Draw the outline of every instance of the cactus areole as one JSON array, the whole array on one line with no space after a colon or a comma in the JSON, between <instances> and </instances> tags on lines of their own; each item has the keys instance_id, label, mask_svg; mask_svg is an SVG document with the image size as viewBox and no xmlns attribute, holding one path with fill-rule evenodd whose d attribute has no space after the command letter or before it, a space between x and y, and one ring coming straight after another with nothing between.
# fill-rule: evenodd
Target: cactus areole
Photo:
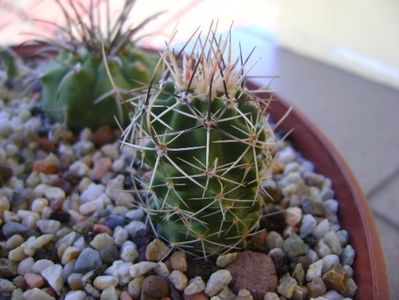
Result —
<instances>
[{"instance_id":1,"label":"cactus areole","mask_svg":"<svg viewBox=\"0 0 399 300\"><path fill-rule=\"evenodd\" d=\"M206 255L228 251L245 246L245 241L256 229L262 216L263 198L260 192L261 183L268 174L273 157L273 149L276 143L275 137L266 117L265 112L270 99L261 99L256 96L257 91L251 91L245 88L245 66L248 60L240 59L232 62L231 53L231 35L224 41L216 38L216 34L211 28L204 42L198 38L190 55L181 57L168 46L162 54L161 61L165 68L165 73L159 85L153 84L139 100L141 107L124 133L122 142L126 145L134 148L139 159L153 171L144 185L148 188L148 196L143 198L151 222L159 235L170 242L173 246L184 248L189 252Z\"/></svg>"},{"instance_id":2,"label":"cactus areole","mask_svg":"<svg viewBox=\"0 0 399 300\"><path fill-rule=\"evenodd\" d=\"M128 111L124 105L113 96L117 87L119 95L138 87L144 83L148 84L152 74L153 67L158 59L157 55L143 51L136 47L133 39L143 26L159 14L153 15L134 27L127 24L128 17L136 1L126 0L122 11L117 17L115 22L111 24L109 12L109 0L105 1L106 11L106 17L102 17L101 11L93 12L93 1L90 1L90 7L84 7L71 1L63 2L56 0L64 15L68 26L62 27L54 24L62 34L61 39L45 41L60 51L50 68L41 78L43 86L43 108L53 121L65 121L68 127L75 130L79 130L88 127L94 129L105 124L116 126L115 116L120 124L127 121ZM105 23L106 27L105 33L102 27ZM89 20L85 17L89 13ZM108 78L112 77L113 82Z\"/></svg>"}]
</instances>

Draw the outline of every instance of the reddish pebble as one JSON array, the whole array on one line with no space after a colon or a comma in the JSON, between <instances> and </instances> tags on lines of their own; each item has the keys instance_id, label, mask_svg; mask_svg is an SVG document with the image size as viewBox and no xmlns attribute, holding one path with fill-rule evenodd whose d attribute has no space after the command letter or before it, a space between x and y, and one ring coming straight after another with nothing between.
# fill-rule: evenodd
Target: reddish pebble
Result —
<instances>
[{"instance_id":1,"label":"reddish pebble","mask_svg":"<svg viewBox=\"0 0 399 300\"><path fill-rule=\"evenodd\" d=\"M207 300L210 298L204 293L196 293L198 294L188 295L184 295L184 300Z\"/></svg>"},{"instance_id":2,"label":"reddish pebble","mask_svg":"<svg viewBox=\"0 0 399 300\"><path fill-rule=\"evenodd\" d=\"M124 291L120 294L120 300L131 300L133 299L129 294L128 292Z\"/></svg>"},{"instance_id":3,"label":"reddish pebble","mask_svg":"<svg viewBox=\"0 0 399 300\"><path fill-rule=\"evenodd\" d=\"M94 232L103 233L107 233L111 235L112 235L112 230L108 227L106 225L100 224L94 224L93 229Z\"/></svg>"},{"instance_id":4,"label":"reddish pebble","mask_svg":"<svg viewBox=\"0 0 399 300\"><path fill-rule=\"evenodd\" d=\"M99 159L94 162L94 175L95 179L99 180L111 169L112 165L112 159L109 157L104 157Z\"/></svg>"},{"instance_id":5,"label":"reddish pebble","mask_svg":"<svg viewBox=\"0 0 399 300\"><path fill-rule=\"evenodd\" d=\"M46 287L41 290L43 291L52 297L54 297L54 299L57 295L55 291L51 288L50 287Z\"/></svg>"},{"instance_id":6,"label":"reddish pebble","mask_svg":"<svg viewBox=\"0 0 399 300\"><path fill-rule=\"evenodd\" d=\"M47 152L54 152L55 150L55 144L51 141L46 138L42 138L38 137L36 141L42 150L46 151Z\"/></svg>"},{"instance_id":7,"label":"reddish pebble","mask_svg":"<svg viewBox=\"0 0 399 300\"><path fill-rule=\"evenodd\" d=\"M44 287L45 282L44 278L40 275L33 273L28 273L24 274L24 279L26 283L29 288L41 288L43 285Z\"/></svg>"},{"instance_id":8,"label":"reddish pebble","mask_svg":"<svg viewBox=\"0 0 399 300\"><path fill-rule=\"evenodd\" d=\"M61 210L63 206L63 203L64 201L60 199L52 199L50 203L50 207L54 210Z\"/></svg>"},{"instance_id":9,"label":"reddish pebble","mask_svg":"<svg viewBox=\"0 0 399 300\"><path fill-rule=\"evenodd\" d=\"M161 300L173 300L169 297L162 297Z\"/></svg>"},{"instance_id":10,"label":"reddish pebble","mask_svg":"<svg viewBox=\"0 0 399 300\"><path fill-rule=\"evenodd\" d=\"M92 134L91 138L92 142L96 144L97 145L102 145L110 143L114 141L114 136L112 130L109 126L103 126L99 128Z\"/></svg>"},{"instance_id":11,"label":"reddish pebble","mask_svg":"<svg viewBox=\"0 0 399 300\"><path fill-rule=\"evenodd\" d=\"M91 168L92 166L92 160L93 156L90 154L86 154L88 155L83 156L80 160L86 164L87 166Z\"/></svg>"},{"instance_id":12,"label":"reddish pebble","mask_svg":"<svg viewBox=\"0 0 399 300\"><path fill-rule=\"evenodd\" d=\"M33 171L41 173L50 174L54 174L58 172L58 167L52 162L51 162L44 160L37 160L36 162L35 160L33 167Z\"/></svg>"},{"instance_id":13,"label":"reddish pebble","mask_svg":"<svg viewBox=\"0 0 399 300\"><path fill-rule=\"evenodd\" d=\"M250 248L252 249L261 251L262 250L266 250L266 242L268 233L266 230L262 230L254 235L255 236L252 236L249 242Z\"/></svg>"}]
</instances>

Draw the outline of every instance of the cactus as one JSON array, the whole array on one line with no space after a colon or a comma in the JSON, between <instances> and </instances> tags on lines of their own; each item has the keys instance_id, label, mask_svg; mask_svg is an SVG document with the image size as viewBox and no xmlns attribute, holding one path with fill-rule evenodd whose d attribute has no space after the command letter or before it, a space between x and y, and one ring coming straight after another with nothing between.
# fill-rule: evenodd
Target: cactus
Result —
<instances>
[{"instance_id":1,"label":"cactus","mask_svg":"<svg viewBox=\"0 0 399 300\"><path fill-rule=\"evenodd\" d=\"M159 14L154 15L147 18L135 27L127 25L127 19L136 1L126 0L122 11L112 25L110 21L109 6L110 0L106 1L107 16L106 20L102 20L100 10L93 14L93 0L90 1L90 7L88 8L69 0L69 8L59 0L55 0L61 8L68 25L64 28L50 22L43 21L56 26L63 35L60 40L49 40L48 43L54 46L60 52L52 66L41 78L43 86L43 108L53 121L66 121L68 127L77 131L87 126L94 129L104 124L115 125L115 114L121 124L127 120L128 109L119 102L111 95L116 87L120 93L136 88L151 79L153 66L159 58L154 54L145 52L136 47L132 39L141 28ZM89 19L84 21L83 13L88 15ZM107 65L102 58L103 51L107 61ZM106 24L106 31L102 32L103 25ZM112 76L114 82L110 82L109 75Z\"/></svg>"},{"instance_id":2,"label":"cactus","mask_svg":"<svg viewBox=\"0 0 399 300\"><path fill-rule=\"evenodd\" d=\"M122 144L134 148L138 159L151 168L152 173L142 184L148 192L142 199L152 224L159 236L169 241L172 246L183 248L193 253L206 255L220 253L245 246L245 242L258 226L264 204L260 189L261 183L268 174L274 157L273 151L276 140L265 114L270 99L262 99L256 96L257 91L248 90L245 85L245 66L249 59L232 61L231 54L231 33L223 43L211 27L204 42L198 35L191 55L182 57L182 51L176 53L168 44L161 57L161 62L165 67L165 72L159 84L151 84L146 92L132 101L137 101L136 106L140 106L130 124L122 135Z\"/></svg>"}]
</instances>

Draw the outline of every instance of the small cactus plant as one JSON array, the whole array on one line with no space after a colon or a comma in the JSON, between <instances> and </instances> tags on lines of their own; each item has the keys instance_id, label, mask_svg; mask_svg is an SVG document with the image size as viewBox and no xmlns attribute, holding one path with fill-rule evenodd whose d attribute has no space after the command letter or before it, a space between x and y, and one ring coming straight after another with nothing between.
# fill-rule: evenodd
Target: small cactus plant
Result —
<instances>
[{"instance_id":1,"label":"small cactus plant","mask_svg":"<svg viewBox=\"0 0 399 300\"><path fill-rule=\"evenodd\" d=\"M137 106L141 106L136 112L134 118L122 136L122 143L135 149L138 158L146 165L150 167L152 172L147 181L142 183L148 188L148 196L143 198L151 222L160 236L169 241L173 246L183 248L193 253L214 254L242 247L247 239L257 227L262 216L263 198L260 192L261 183L268 174L274 157L273 152L276 140L265 114L270 99L262 99L256 96L257 92L248 90L245 85L245 66L249 60L238 59L232 62L231 51L231 33L223 43L211 27L205 40L197 38L191 55L187 56L176 53L168 44L161 57L161 61L165 67L165 72L159 84L152 84L142 96L135 99Z\"/></svg>"},{"instance_id":2,"label":"small cactus plant","mask_svg":"<svg viewBox=\"0 0 399 300\"><path fill-rule=\"evenodd\" d=\"M93 12L93 0L91 0L88 8L69 0L69 6L60 0L56 0L63 13L68 25L64 28L47 21L44 22L56 25L62 35L61 40L49 40L48 43L56 47L59 53L52 66L41 78L43 86L43 108L53 121L66 121L68 127L77 131L87 126L93 129L105 124L115 125L115 115L120 123L127 120L128 110L112 96L113 89L117 87L121 92L136 88L143 83L147 83L151 77L153 65L158 59L157 55L145 52L136 47L132 39L143 26L159 14L147 18L135 27L127 25L127 20L135 2L134 0L126 0L121 13L117 17L115 22L111 25L109 9L110 0L105 1L107 14L105 20L101 19L101 11ZM83 14L87 14L89 19L85 21ZM113 78L114 83L109 80L109 75ZM101 28L106 25L105 33ZM106 56L102 58L103 51ZM104 59L108 60L106 65Z\"/></svg>"}]
</instances>

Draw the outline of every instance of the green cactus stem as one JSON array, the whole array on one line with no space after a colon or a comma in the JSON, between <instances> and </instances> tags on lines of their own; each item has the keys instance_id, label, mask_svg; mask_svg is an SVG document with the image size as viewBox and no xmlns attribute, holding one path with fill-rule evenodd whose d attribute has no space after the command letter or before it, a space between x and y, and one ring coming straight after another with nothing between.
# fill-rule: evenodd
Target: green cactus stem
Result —
<instances>
[{"instance_id":1,"label":"green cactus stem","mask_svg":"<svg viewBox=\"0 0 399 300\"><path fill-rule=\"evenodd\" d=\"M190 252L205 255L224 252L245 246L245 241L256 229L262 215L263 199L260 193L261 183L270 172L270 166L274 157L273 152L276 141L273 131L268 122L265 112L270 100L257 97L258 91L248 90L245 85L245 67L248 61L240 57L237 61L232 61L230 32L225 42L218 38L211 27L205 40L201 40L200 36L194 41L195 47L189 56L182 55L182 51L177 54L168 44L162 55L161 61L165 67L165 73L159 84L152 84L142 96L135 99L140 106L122 138L122 143L135 149L137 156L153 172L144 183L149 197L143 198L151 223L161 237L169 241L172 246L183 248Z\"/></svg>"},{"instance_id":2,"label":"green cactus stem","mask_svg":"<svg viewBox=\"0 0 399 300\"><path fill-rule=\"evenodd\" d=\"M105 1L107 16L102 20L100 11L91 13L94 9L92 0L90 2L89 7L85 7L72 1L64 2L56 0L64 15L67 26L63 27L50 22L44 21L57 27L62 34L60 40L48 40L48 43L58 50L59 54L50 68L41 78L43 86L43 95L42 99L43 107L53 121L65 122L70 129L79 130L85 127L95 129L104 124L116 126L115 118L121 125L128 120L128 108L121 103L113 96L116 87L121 95L150 81L155 63L159 60L159 56L136 47L136 35L147 23L156 17L159 13L149 17L136 26L128 25L128 17L136 1L126 0L121 13L117 17L113 25L110 21L109 10L110 0ZM114 85L110 81L109 76L113 77ZM103 48L107 66L106 66L103 57ZM106 24L105 33L101 27ZM89 15L88 20L83 17Z\"/></svg>"}]
</instances>

